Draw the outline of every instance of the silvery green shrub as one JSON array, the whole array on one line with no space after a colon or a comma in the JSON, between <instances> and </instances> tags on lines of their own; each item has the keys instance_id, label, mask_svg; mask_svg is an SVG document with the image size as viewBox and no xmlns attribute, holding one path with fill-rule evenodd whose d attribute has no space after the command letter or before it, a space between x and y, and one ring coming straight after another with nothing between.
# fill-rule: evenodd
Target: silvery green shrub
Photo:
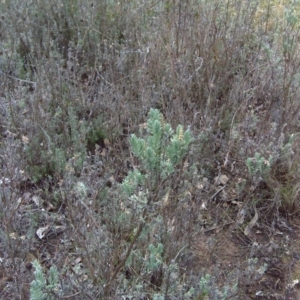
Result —
<instances>
[{"instance_id":1,"label":"silvery green shrub","mask_svg":"<svg viewBox=\"0 0 300 300\"><path fill-rule=\"evenodd\" d=\"M40 264L36 259L33 263L32 263L35 269L34 273L35 279L31 282L30 289L30 300L41 300L45 299L49 300L52 299L56 299L56 297L58 289L59 277L57 268L54 266L51 267L47 275L48 275L47 278Z\"/></svg>"}]
</instances>

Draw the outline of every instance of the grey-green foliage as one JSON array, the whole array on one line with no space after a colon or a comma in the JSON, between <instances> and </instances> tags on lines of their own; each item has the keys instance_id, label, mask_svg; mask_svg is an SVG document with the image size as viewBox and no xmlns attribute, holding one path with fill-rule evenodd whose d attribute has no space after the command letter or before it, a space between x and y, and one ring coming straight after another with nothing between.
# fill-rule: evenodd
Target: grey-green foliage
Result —
<instances>
[{"instance_id":1,"label":"grey-green foliage","mask_svg":"<svg viewBox=\"0 0 300 300\"><path fill-rule=\"evenodd\" d=\"M133 170L135 171L130 171L124 180L122 184L122 188L124 192L128 195L132 195L138 185L143 183L145 178L144 178L145 176L138 170Z\"/></svg>"},{"instance_id":2,"label":"grey-green foliage","mask_svg":"<svg viewBox=\"0 0 300 300\"><path fill-rule=\"evenodd\" d=\"M232 285L226 285L221 288L218 286L216 282L214 277L209 274L205 274L207 275L202 276L199 282L200 295L201 299L225 300L231 297L233 300L237 289L237 283Z\"/></svg>"},{"instance_id":3,"label":"grey-green foliage","mask_svg":"<svg viewBox=\"0 0 300 300\"><path fill-rule=\"evenodd\" d=\"M137 158L138 163L134 170L128 173L120 186L126 205L126 212L121 214L120 220L123 228L127 226L132 229L131 242L127 255L123 261L127 266L133 262L135 264L134 268L143 268L146 274L154 272L166 264L164 253L165 248L164 244L155 241L150 244L148 239L149 233L154 226L156 227L158 240L161 233L159 230L163 223L163 218L157 209L158 201L163 200L161 195L165 194L167 190L172 183L172 174L179 171L183 166L184 160L188 153L189 147L193 139L191 132L188 130L184 130L182 125L178 125L175 132L172 128L170 124L166 123L161 113L156 109L150 109L149 116L145 129L141 129L140 136L133 134L130 139L131 152L133 156ZM148 245L147 249L143 250L137 246L134 251L133 244L140 243L140 245ZM156 294L156 299L164 299L162 295ZM174 272L171 271L173 278ZM134 226L135 222L139 224ZM128 223L125 224L126 218ZM147 252L146 257L144 252Z\"/></svg>"},{"instance_id":4,"label":"grey-green foliage","mask_svg":"<svg viewBox=\"0 0 300 300\"><path fill-rule=\"evenodd\" d=\"M58 292L59 288L59 276L57 268L54 266L51 267L48 273L49 274L45 274L40 264L36 259L33 263L33 265L35 269L34 273L35 279L31 282L30 289L30 300L41 300L45 299L49 300L53 299L57 299Z\"/></svg>"},{"instance_id":5,"label":"grey-green foliage","mask_svg":"<svg viewBox=\"0 0 300 300\"><path fill-rule=\"evenodd\" d=\"M176 167L184 158L187 155L189 147L192 141L192 135L189 129L185 131L184 130L182 125L177 125L175 133L170 124L165 122L162 114L156 109L151 109L149 115L146 127L146 133L145 137L137 137L134 133L130 139L130 143L132 154L139 159L140 163L139 170L132 171L123 182L123 188L128 194L132 193L135 187L147 178L147 179L156 184L159 180L164 180L175 171Z\"/></svg>"},{"instance_id":6,"label":"grey-green foliage","mask_svg":"<svg viewBox=\"0 0 300 300\"><path fill-rule=\"evenodd\" d=\"M87 144L86 135L86 125L84 121L79 121L78 117L77 116L73 107L69 106L68 110L68 114L70 127L70 141L73 157L73 163L75 168L81 168L83 163L86 156L86 142Z\"/></svg>"},{"instance_id":7,"label":"grey-green foliage","mask_svg":"<svg viewBox=\"0 0 300 300\"><path fill-rule=\"evenodd\" d=\"M146 262L146 267L149 272L155 271L156 270L162 265L163 261L162 255L163 253L164 248L162 243L158 243L156 248L155 245L151 244L148 247L149 253L149 257L147 261Z\"/></svg>"},{"instance_id":8,"label":"grey-green foliage","mask_svg":"<svg viewBox=\"0 0 300 300\"><path fill-rule=\"evenodd\" d=\"M67 162L70 162L76 171L80 171L86 156L87 139L86 135L87 127L85 122L79 119L74 108L70 105L65 116L64 117L61 108L57 108L51 122L40 125L41 124L36 124L38 131L38 133L26 146L24 150L27 161L27 169L31 177L34 181L38 181L44 177L63 174L64 173ZM66 123L63 127L60 120L66 118Z\"/></svg>"},{"instance_id":9,"label":"grey-green foliage","mask_svg":"<svg viewBox=\"0 0 300 300\"><path fill-rule=\"evenodd\" d=\"M165 298L163 295L159 294L154 294L153 296L153 300L164 300Z\"/></svg>"},{"instance_id":10,"label":"grey-green foliage","mask_svg":"<svg viewBox=\"0 0 300 300\"><path fill-rule=\"evenodd\" d=\"M199 286L202 296L206 296L209 294L209 290L210 288L209 287L211 279L211 275L209 274L204 275L206 276L202 276L199 282Z\"/></svg>"},{"instance_id":11,"label":"grey-green foliage","mask_svg":"<svg viewBox=\"0 0 300 300\"><path fill-rule=\"evenodd\" d=\"M291 161L294 153L293 149L293 145L295 137L298 134L291 134L286 142L283 140L287 139L287 137L286 137L282 134L279 139L280 153L281 160L282 159L286 159L287 161Z\"/></svg>"},{"instance_id":12,"label":"grey-green foliage","mask_svg":"<svg viewBox=\"0 0 300 300\"><path fill-rule=\"evenodd\" d=\"M256 175L261 176L265 176L269 174L270 169L273 159L273 157L271 156L267 159L259 153L255 153L254 157L250 158L247 158L246 163L249 172L251 176L255 176Z\"/></svg>"}]
</instances>

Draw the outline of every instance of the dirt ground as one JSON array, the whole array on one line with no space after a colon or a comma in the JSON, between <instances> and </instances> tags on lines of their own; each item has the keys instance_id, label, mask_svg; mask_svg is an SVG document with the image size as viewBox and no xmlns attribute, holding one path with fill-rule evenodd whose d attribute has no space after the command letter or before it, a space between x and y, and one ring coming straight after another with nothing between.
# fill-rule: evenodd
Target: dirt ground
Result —
<instances>
[{"instance_id":1,"label":"dirt ground","mask_svg":"<svg viewBox=\"0 0 300 300\"><path fill-rule=\"evenodd\" d=\"M196 260L195 264L202 268L206 268L208 272L213 272L213 268L218 268L220 272L220 281L224 278L233 277L238 286L239 299L245 299L296 300L300 299L300 285L299 281L300 273L300 222L298 218L294 218L288 223L282 219L277 222L273 229L267 230L266 226L260 226L259 221L252 229L251 233L247 237L243 231L234 224L216 226L209 229L205 229L196 236L193 247Z\"/></svg>"}]
</instances>

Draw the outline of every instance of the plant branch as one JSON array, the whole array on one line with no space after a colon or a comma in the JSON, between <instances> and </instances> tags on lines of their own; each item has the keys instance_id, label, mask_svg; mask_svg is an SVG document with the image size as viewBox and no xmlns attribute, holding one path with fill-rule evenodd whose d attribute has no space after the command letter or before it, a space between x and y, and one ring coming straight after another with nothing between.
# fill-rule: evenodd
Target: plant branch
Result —
<instances>
[{"instance_id":1,"label":"plant branch","mask_svg":"<svg viewBox=\"0 0 300 300\"><path fill-rule=\"evenodd\" d=\"M132 250L134 245L139 237L145 225L145 223L143 220L139 225L136 233L128 248L124 258L123 259L118 265L116 268L109 281L105 286L104 289L104 295L107 297L109 293L110 289L110 287L113 281L124 266ZM143 212L143 219L146 214L146 207Z\"/></svg>"}]
</instances>

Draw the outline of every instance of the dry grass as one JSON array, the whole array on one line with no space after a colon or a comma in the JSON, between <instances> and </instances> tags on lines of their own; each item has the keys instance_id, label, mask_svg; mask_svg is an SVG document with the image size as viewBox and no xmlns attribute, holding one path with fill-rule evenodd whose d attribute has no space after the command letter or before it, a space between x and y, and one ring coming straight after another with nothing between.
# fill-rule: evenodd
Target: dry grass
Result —
<instances>
[{"instance_id":1,"label":"dry grass","mask_svg":"<svg viewBox=\"0 0 300 300\"><path fill-rule=\"evenodd\" d=\"M245 299L259 290L275 294L274 288L257 287L256 291L247 294L245 279L240 279L238 287L233 285L247 270L249 278L261 282L264 273L259 274L263 264L272 265L271 257L284 253L281 259L288 261L287 247L293 247L292 229L296 231L295 221L299 214L299 66L299 5L297 1L207 1L203 0L169 1L80 1L13 1L0 2L0 163L0 210L1 298L28 299L30 283L33 279L31 261L37 258L46 269L55 264L60 272L61 285L55 297L77 299L118 299L206 299ZM190 128L195 138L186 161L169 186L162 182L157 198L168 202L162 211L153 213L123 268L113 277L131 242L140 221L140 214L130 214L132 203L120 195L120 184L131 170L140 163L131 156L128 140L130 134L139 132L150 108L158 108L174 129L179 123ZM240 247L239 259L235 269L231 265L235 258L222 257L219 245L226 244L220 235L224 230L226 239L231 235ZM163 243L163 252L156 257L162 263L154 270L146 266L152 254L149 245L156 246ZM275 293L282 295L290 291L285 286L295 279L289 270ZM197 253L199 249L211 253L208 267ZM244 234L248 224L255 219L255 211L259 216L252 228L250 237ZM253 159L251 169L246 163L256 152L265 160ZM49 231L40 239L35 232L44 226ZM291 240L277 239L277 231L284 232ZM254 234L262 234L273 246L268 246ZM229 180L219 185L221 176L226 175ZM254 265L251 259L259 259ZM226 296L226 286L230 287Z\"/></svg>"}]
</instances>

